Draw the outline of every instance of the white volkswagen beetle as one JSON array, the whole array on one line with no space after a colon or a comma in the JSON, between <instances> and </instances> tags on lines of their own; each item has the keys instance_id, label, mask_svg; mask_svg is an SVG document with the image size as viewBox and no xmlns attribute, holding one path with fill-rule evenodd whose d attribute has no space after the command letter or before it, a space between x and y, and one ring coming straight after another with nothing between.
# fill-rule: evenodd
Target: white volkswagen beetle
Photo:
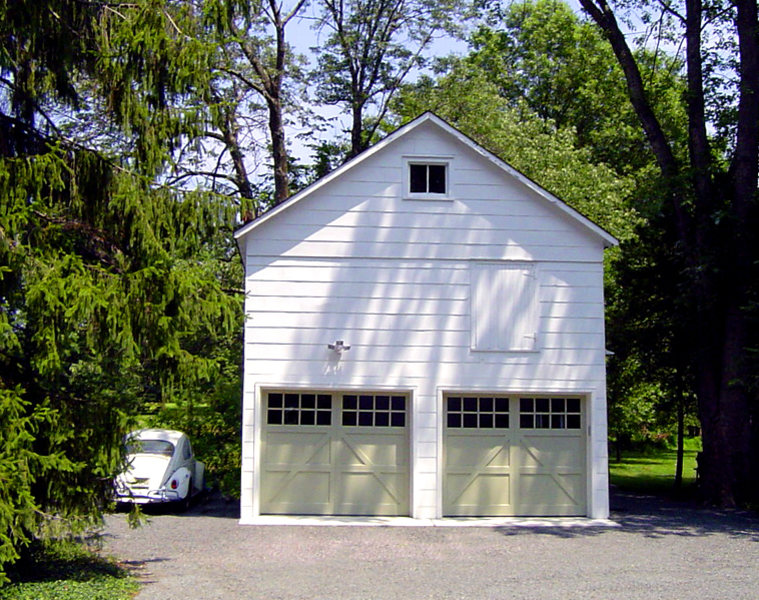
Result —
<instances>
[{"instance_id":1,"label":"white volkswagen beetle","mask_svg":"<svg viewBox=\"0 0 759 600\"><path fill-rule=\"evenodd\" d=\"M116 491L116 501L120 503L150 504L172 502L188 505L190 498L204 489L204 464L196 460L188 437L183 432L161 429L142 429L128 434L125 438L127 469L117 476L115 483Z\"/></svg>"}]
</instances>

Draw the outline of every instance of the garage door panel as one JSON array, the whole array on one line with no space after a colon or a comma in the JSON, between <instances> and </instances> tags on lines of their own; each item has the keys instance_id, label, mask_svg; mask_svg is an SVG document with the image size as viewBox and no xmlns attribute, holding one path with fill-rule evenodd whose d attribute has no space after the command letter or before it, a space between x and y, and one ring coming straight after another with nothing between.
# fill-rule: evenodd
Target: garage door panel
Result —
<instances>
[{"instance_id":1,"label":"garage door panel","mask_svg":"<svg viewBox=\"0 0 759 600\"><path fill-rule=\"evenodd\" d=\"M330 435L324 432L314 433L297 433L289 431L287 432L270 432L267 436L267 464L299 465L304 466L328 465L332 462L331 441Z\"/></svg>"},{"instance_id":2,"label":"garage door panel","mask_svg":"<svg viewBox=\"0 0 759 600\"><path fill-rule=\"evenodd\" d=\"M585 476L577 475L564 476L546 473L520 473L520 501L517 507L517 514L527 514L535 516L570 515L584 514L585 508Z\"/></svg>"},{"instance_id":3,"label":"garage door panel","mask_svg":"<svg viewBox=\"0 0 759 600\"><path fill-rule=\"evenodd\" d=\"M480 473L475 477L469 473L455 474L449 473L447 477L447 497L444 502L447 507L446 513L458 516L501 516L512 514L513 508L510 503L511 493L511 476L507 473ZM489 507L483 512L483 506Z\"/></svg>"},{"instance_id":4,"label":"garage door panel","mask_svg":"<svg viewBox=\"0 0 759 600\"><path fill-rule=\"evenodd\" d=\"M521 438L522 459L520 463L522 467L532 466L537 467L543 466L552 469L567 467L578 469L582 469L585 461L582 439L574 437L570 438L543 436L537 437L528 435Z\"/></svg>"},{"instance_id":5,"label":"garage door panel","mask_svg":"<svg viewBox=\"0 0 759 600\"><path fill-rule=\"evenodd\" d=\"M296 509L304 514L316 514L329 505L331 488L329 469L322 472L281 472L267 471L262 481L262 488L264 492L262 499L262 508L263 512L282 513Z\"/></svg>"},{"instance_id":6,"label":"garage door panel","mask_svg":"<svg viewBox=\"0 0 759 600\"><path fill-rule=\"evenodd\" d=\"M508 436L496 437L489 437L475 435L461 436L449 435L447 439L446 454L446 468L480 469L487 467L509 467L511 459L509 450L510 442Z\"/></svg>"},{"instance_id":7,"label":"garage door panel","mask_svg":"<svg viewBox=\"0 0 759 600\"><path fill-rule=\"evenodd\" d=\"M387 435L367 433L344 433L342 437L341 452L337 460L342 465L349 465L353 464L362 465L392 466L403 464L407 461L406 442L406 435Z\"/></svg>"},{"instance_id":8,"label":"garage door panel","mask_svg":"<svg viewBox=\"0 0 759 600\"><path fill-rule=\"evenodd\" d=\"M336 507L336 514L385 515L393 515L398 514L398 506L404 506L407 501L405 492L406 486L404 474L396 473L356 472L343 472L340 497Z\"/></svg>"}]
</instances>

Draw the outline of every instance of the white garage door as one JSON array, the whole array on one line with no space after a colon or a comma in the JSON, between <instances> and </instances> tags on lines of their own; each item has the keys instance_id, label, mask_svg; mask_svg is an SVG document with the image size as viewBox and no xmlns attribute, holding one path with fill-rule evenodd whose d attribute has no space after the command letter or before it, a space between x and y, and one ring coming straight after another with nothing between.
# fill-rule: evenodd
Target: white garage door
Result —
<instances>
[{"instance_id":1,"label":"white garage door","mask_svg":"<svg viewBox=\"0 0 759 600\"><path fill-rule=\"evenodd\" d=\"M374 393L351 394L271 391L264 394L264 424L262 443L261 514L366 515L409 515L409 474L408 397L400 394Z\"/></svg>"},{"instance_id":2,"label":"white garage door","mask_svg":"<svg viewBox=\"0 0 759 600\"><path fill-rule=\"evenodd\" d=\"M583 400L577 397L534 397L450 395L445 398L445 455L444 514L448 516L587 515L586 496L586 463Z\"/></svg>"}]
</instances>

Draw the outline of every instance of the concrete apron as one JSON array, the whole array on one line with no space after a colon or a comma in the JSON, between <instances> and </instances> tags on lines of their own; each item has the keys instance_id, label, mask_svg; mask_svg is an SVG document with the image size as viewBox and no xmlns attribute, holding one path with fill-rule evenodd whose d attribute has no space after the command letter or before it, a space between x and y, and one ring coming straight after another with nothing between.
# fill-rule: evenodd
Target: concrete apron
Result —
<instances>
[{"instance_id":1,"label":"concrete apron","mask_svg":"<svg viewBox=\"0 0 759 600\"><path fill-rule=\"evenodd\" d=\"M369 526L392 527L483 527L498 528L507 527L552 528L620 527L620 524L608 519L593 519L585 517L481 517L459 518L453 517L438 519L416 519L409 517L308 516L287 515L263 515L248 520L244 519L239 520L239 525L316 526Z\"/></svg>"}]
</instances>

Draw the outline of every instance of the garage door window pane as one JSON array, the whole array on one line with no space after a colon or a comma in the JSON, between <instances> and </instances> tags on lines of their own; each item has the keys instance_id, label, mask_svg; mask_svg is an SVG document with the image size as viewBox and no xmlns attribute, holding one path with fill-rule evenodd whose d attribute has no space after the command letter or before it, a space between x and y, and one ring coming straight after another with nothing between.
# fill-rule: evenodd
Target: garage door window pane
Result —
<instances>
[{"instance_id":1,"label":"garage door window pane","mask_svg":"<svg viewBox=\"0 0 759 600\"><path fill-rule=\"evenodd\" d=\"M331 396L325 395L290 393L285 394L279 393L270 393L267 397L267 415L266 420L268 425L331 425Z\"/></svg>"},{"instance_id":2,"label":"garage door window pane","mask_svg":"<svg viewBox=\"0 0 759 600\"><path fill-rule=\"evenodd\" d=\"M509 427L509 403L508 398L496 398L491 396L477 397L468 396L468 397L451 396L446 398L447 424L448 428L488 429Z\"/></svg>"},{"instance_id":3,"label":"garage door window pane","mask_svg":"<svg viewBox=\"0 0 759 600\"><path fill-rule=\"evenodd\" d=\"M520 398L520 428L525 429L548 429L557 430L581 428L581 403L579 398Z\"/></svg>"}]
</instances>

